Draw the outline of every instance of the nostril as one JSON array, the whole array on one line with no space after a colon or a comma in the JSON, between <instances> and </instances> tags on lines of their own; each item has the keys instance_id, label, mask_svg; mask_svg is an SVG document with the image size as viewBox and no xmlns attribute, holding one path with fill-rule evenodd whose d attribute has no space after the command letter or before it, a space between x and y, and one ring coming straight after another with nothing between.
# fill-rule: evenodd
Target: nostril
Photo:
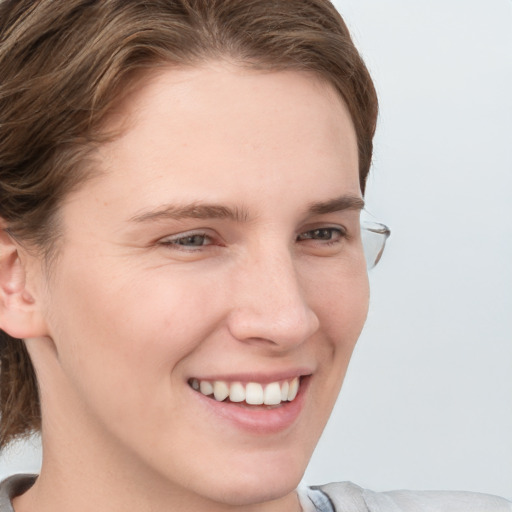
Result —
<instances>
[{"instance_id":1,"label":"nostril","mask_svg":"<svg viewBox=\"0 0 512 512\"><path fill-rule=\"evenodd\" d=\"M228 328L232 336L238 340L248 343L276 346L287 348L301 344L317 332L320 325L319 319L315 312L301 304L299 309L291 310L287 308L269 312L264 310L248 309L238 309L230 314L228 318Z\"/></svg>"}]
</instances>

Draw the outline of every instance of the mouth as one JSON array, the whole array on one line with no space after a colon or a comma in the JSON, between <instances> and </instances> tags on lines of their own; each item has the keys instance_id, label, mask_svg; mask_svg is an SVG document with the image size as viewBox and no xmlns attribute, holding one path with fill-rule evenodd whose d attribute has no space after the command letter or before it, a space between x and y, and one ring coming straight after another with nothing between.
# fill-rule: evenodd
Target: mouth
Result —
<instances>
[{"instance_id":1,"label":"mouth","mask_svg":"<svg viewBox=\"0 0 512 512\"><path fill-rule=\"evenodd\" d=\"M188 384L193 390L209 398L218 402L225 402L254 408L256 406L266 406L265 409L280 407L286 403L293 402L299 393L304 376L289 379L266 383L254 382L247 382L235 381L231 382L223 380L204 380L195 378L189 379Z\"/></svg>"},{"instance_id":2,"label":"mouth","mask_svg":"<svg viewBox=\"0 0 512 512\"><path fill-rule=\"evenodd\" d=\"M199 398L191 402L200 408L196 411L205 411L213 429L217 421L221 422L223 432L226 425L233 425L237 431L259 436L276 435L285 432L297 425L307 402L306 397L313 374L307 371L301 374L297 373L288 376L282 375L259 377L255 375L248 377L239 374L230 378L214 377L206 378L192 377L187 380L189 389Z\"/></svg>"}]
</instances>

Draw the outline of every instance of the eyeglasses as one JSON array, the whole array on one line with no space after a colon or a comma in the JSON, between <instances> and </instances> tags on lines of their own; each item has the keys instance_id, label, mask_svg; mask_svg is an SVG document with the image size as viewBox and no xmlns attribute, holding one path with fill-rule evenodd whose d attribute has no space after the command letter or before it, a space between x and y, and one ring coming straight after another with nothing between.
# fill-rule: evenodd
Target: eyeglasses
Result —
<instances>
[{"instance_id":1,"label":"eyeglasses","mask_svg":"<svg viewBox=\"0 0 512 512\"><path fill-rule=\"evenodd\" d=\"M384 250L387 239L390 235L391 232L389 228L383 224L369 221L361 221L361 234L363 247L368 270L372 269L380 260Z\"/></svg>"}]
</instances>

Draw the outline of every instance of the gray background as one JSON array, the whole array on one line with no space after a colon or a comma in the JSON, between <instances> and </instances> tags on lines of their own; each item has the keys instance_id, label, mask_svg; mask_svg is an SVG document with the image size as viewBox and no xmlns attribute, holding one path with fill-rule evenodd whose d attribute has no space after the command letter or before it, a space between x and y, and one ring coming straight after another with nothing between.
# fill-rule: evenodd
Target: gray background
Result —
<instances>
[{"instance_id":1,"label":"gray background","mask_svg":"<svg viewBox=\"0 0 512 512\"><path fill-rule=\"evenodd\" d=\"M373 170L367 195L368 209L393 229L385 257L371 275L372 297L368 322L355 354L339 401L305 478L307 483L349 479L374 489L406 488L468 489L512 497L512 22L512 1L506 0L475 1L471 0L342 0L336 1L376 81L382 107Z\"/></svg>"},{"instance_id":2,"label":"gray background","mask_svg":"<svg viewBox=\"0 0 512 512\"><path fill-rule=\"evenodd\" d=\"M378 491L393 488L465 489L498 494L512 499L512 51L512 2L508 0L428 0L338 0L335 4L343 14L374 77L382 103L373 172L367 193L368 211L391 226L393 234L382 262L371 274L372 296L368 323L356 350L339 402L304 478L307 484L347 479ZM0 478L18 470L37 470L38 458L29 445L15 447L0 460Z\"/></svg>"}]
</instances>

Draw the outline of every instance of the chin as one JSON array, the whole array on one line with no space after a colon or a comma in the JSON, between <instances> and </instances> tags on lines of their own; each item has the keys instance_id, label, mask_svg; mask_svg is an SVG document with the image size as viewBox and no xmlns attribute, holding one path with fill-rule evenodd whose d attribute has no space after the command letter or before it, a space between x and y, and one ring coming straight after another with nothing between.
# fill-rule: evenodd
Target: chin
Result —
<instances>
[{"instance_id":1,"label":"chin","mask_svg":"<svg viewBox=\"0 0 512 512\"><path fill-rule=\"evenodd\" d=\"M237 464L238 460L233 460L228 464L219 464L217 471L209 472L196 482L195 489L189 489L194 493L214 502L221 503L232 506L246 506L279 500L294 492L302 479L308 460L304 460L304 456L299 454L299 448L295 453L285 458L281 453L270 457L268 453L259 457L247 456L247 464Z\"/></svg>"},{"instance_id":2,"label":"chin","mask_svg":"<svg viewBox=\"0 0 512 512\"><path fill-rule=\"evenodd\" d=\"M297 472L291 471L288 473L278 475L273 471L268 471L266 475L244 475L244 478L233 478L228 484L219 489L218 501L234 506L247 506L279 500L294 492L299 484L303 475L304 471Z\"/></svg>"}]
</instances>

